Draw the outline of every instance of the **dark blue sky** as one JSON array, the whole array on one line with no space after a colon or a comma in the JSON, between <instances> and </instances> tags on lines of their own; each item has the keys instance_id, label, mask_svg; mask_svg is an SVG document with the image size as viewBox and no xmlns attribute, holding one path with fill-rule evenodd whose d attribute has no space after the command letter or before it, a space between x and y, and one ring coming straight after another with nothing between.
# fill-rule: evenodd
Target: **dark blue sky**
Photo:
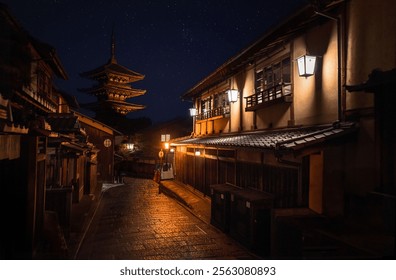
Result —
<instances>
[{"instance_id":1,"label":"dark blue sky","mask_svg":"<svg viewBox=\"0 0 396 280\"><path fill-rule=\"evenodd\" d=\"M57 81L58 87L77 97L80 103L95 101L94 97L81 93L76 89L90 87L95 82L79 77L79 73L93 69L107 62L110 56L110 43L113 24L115 29L116 49L116 57L119 64L146 76L144 80L133 84L133 87L147 90L146 95L127 100L130 102L147 106L144 110L130 113L128 117L133 118L145 116L156 122L166 121L179 116L187 116L191 103L181 101L180 96L231 57L257 39L272 26L277 24L285 17L307 1L301 0L255 0L183 0L146 0L142 1L126 0L0 0L9 6L10 11L30 34L56 48L58 54L69 76L69 81Z\"/></svg>"}]
</instances>

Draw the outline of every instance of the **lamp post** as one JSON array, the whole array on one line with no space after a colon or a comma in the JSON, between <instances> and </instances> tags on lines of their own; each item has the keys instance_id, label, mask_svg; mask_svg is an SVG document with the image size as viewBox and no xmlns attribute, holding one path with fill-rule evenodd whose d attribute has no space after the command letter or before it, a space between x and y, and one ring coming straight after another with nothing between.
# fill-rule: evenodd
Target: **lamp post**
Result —
<instances>
[{"instance_id":1,"label":"lamp post","mask_svg":"<svg viewBox=\"0 0 396 280\"><path fill-rule=\"evenodd\" d=\"M169 149L170 134L161 134L161 141L163 144L164 142L163 147L165 151L165 159L167 159L166 156L167 158L167 153ZM162 152L162 147L161 150Z\"/></svg>"},{"instance_id":2,"label":"lamp post","mask_svg":"<svg viewBox=\"0 0 396 280\"><path fill-rule=\"evenodd\" d=\"M169 142L170 140L170 134L161 134L161 141L163 144L163 149L161 148L160 152L162 156L160 156L161 160L161 171L163 170L164 166L163 160L162 160L165 155L165 159L166 167L169 167L167 166L168 164L167 159L168 153L170 146ZM164 148L165 152L163 150Z\"/></svg>"},{"instance_id":3,"label":"lamp post","mask_svg":"<svg viewBox=\"0 0 396 280\"><path fill-rule=\"evenodd\" d=\"M162 161L164 154L164 153L161 148L158 154L158 156L160 159L160 169L156 168L154 172L154 181L158 183L159 183L161 179L162 167ZM160 194L160 189L159 192Z\"/></svg>"},{"instance_id":4,"label":"lamp post","mask_svg":"<svg viewBox=\"0 0 396 280\"><path fill-rule=\"evenodd\" d=\"M164 144L165 154L165 163L168 164L168 155L170 146L169 142L165 142Z\"/></svg>"}]
</instances>

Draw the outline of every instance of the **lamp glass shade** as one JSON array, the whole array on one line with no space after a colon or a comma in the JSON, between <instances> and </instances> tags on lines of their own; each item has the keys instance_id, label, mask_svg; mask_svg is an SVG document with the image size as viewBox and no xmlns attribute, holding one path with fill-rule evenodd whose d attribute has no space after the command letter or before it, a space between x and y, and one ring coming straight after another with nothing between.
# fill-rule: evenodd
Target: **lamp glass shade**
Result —
<instances>
[{"instance_id":1,"label":"lamp glass shade","mask_svg":"<svg viewBox=\"0 0 396 280\"><path fill-rule=\"evenodd\" d=\"M125 148L128 150L132 151L134 148L134 144L132 143L125 143Z\"/></svg>"},{"instance_id":2,"label":"lamp glass shade","mask_svg":"<svg viewBox=\"0 0 396 280\"><path fill-rule=\"evenodd\" d=\"M191 108L189 109L190 113L191 118L192 117L197 116L197 109L195 108Z\"/></svg>"},{"instance_id":3,"label":"lamp glass shade","mask_svg":"<svg viewBox=\"0 0 396 280\"><path fill-rule=\"evenodd\" d=\"M299 76L307 77L313 75L315 71L316 60L316 56L307 55L303 55L297 59L298 70L299 72Z\"/></svg>"},{"instance_id":4,"label":"lamp glass shade","mask_svg":"<svg viewBox=\"0 0 396 280\"><path fill-rule=\"evenodd\" d=\"M237 101L238 99L238 90L234 89L229 89L227 93L228 93L228 98L229 102L232 102L233 103Z\"/></svg>"}]
</instances>

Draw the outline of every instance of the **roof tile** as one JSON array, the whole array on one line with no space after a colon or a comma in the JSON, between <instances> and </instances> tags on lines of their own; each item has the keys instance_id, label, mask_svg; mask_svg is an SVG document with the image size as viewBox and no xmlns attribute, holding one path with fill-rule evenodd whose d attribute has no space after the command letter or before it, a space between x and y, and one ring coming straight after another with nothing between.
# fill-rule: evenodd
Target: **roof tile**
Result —
<instances>
[{"instance_id":1,"label":"roof tile","mask_svg":"<svg viewBox=\"0 0 396 280\"><path fill-rule=\"evenodd\" d=\"M355 130L355 123L343 123L341 124L336 124L337 128L331 124L327 125L315 126L291 129L282 129L270 131L244 133L233 135L228 135L206 136L202 137L177 139L173 141L172 145L193 145L216 146L239 147L246 147L266 149L277 149L281 150L290 149L297 149L304 146L314 144L321 140L321 142L331 137L338 137Z\"/></svg>"}]
</instances>

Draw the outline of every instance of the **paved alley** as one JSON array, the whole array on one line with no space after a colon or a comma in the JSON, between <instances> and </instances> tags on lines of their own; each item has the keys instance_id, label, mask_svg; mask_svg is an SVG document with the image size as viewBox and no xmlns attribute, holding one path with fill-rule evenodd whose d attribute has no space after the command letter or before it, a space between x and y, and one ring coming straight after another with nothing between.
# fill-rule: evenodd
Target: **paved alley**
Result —
<instances>
[{"instance_id":1,"label":"paved alley","mask_svg":"<svg viewBox=\"0 0 396 280\"><path fill-rule=\"evenodd\" d=\"M164 259L254 259L255 257L233 240L214 227L202 221L174 200L158 192L158 185L151 180L144 179L126 178L126 185L114 187L104 191L99 205L76 258L81 259L133 259L138 260L147 259L151 260Z\"/></svg>"}]
</instances>

